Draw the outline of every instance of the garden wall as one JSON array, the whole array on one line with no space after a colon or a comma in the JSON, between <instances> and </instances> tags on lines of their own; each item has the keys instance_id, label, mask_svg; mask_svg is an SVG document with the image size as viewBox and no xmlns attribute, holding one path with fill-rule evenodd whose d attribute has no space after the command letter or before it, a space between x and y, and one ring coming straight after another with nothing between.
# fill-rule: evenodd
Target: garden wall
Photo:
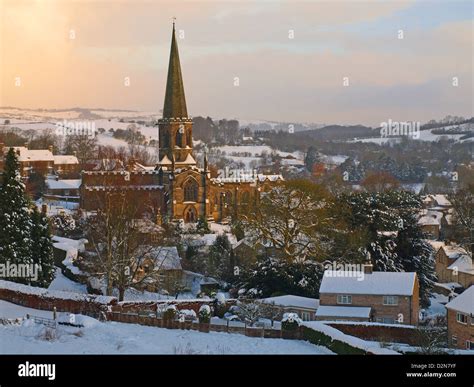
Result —
<instances>
[{"instance_id":1,"label":"garden wall","mask_svg":"<svg viewBox=\"0 0 474 387\"><path fill-rule=\"evenodd\" d=\"M24 285L8 281L0 280L0 299L22 306L36 309L52 311L56 307L57 312L66 312L78 314L88 315L95 318L101 318L107 311L110 306L115 305L118 300L114 297L100 296L59 291L53 291L46 289Z\"/></svg>"},{"instance_id":2,"label":"garden wall","mask_svg":"<svg viewBox=\"0 0 474 387\"><path fill-rule=\"evenodd\" d=\"M372 341L402 343L413 345L417 345L418 337L416 328L412 326L401 325L393 326L364 323L356 324L358 323L335 323L325 323L328 325L339 330L346 334L364 339Z\"/></svg>"}]
</instances>

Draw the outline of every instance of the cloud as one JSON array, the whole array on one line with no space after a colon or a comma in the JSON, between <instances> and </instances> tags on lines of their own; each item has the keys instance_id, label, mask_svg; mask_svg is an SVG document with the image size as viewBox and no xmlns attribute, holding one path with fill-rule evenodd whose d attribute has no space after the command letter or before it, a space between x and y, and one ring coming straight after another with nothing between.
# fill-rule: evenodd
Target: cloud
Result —
<instances>
[{"instance_id":1,"label":"cloud","mask_svg":"<svg viewBox=\"0 0 474 387\"><path fill-rule=\"evenodd\" d=\"M179 45L190 114L223 117L259 118L292 121L377 123L389 114L402 114L403 110L421 116L455 113L461 115L472 114L472 39L472 20L450 20L432 27L418 26L408 28L404 41L397 39L398 18L405 12L418 12L421 19L430 10L429 3L413 10L413 2L392 1L300 2L216 2L110 1L90 2L8 1L4 3L1 52L3 57L0 105L32 107L52 107L89 106L126 108L158 111L162 108L169 51L171 16L177 16L177 28L185 34ZM449 85L453 76L459 77L461 85L455 90ZM350 88L342 88L342 77L350 78ZM15 87L14 78L22 77L22 87ZM382 29L376 27L381 20L391 25ZM233 81L236 76L240 78L240 87L233 87ZM294 28L295 38L289 40L288 31ZM124 85L125 76L131 79L130 88ZM69 39L72 30L76 39Z\"/></svg>"}]
</instances>

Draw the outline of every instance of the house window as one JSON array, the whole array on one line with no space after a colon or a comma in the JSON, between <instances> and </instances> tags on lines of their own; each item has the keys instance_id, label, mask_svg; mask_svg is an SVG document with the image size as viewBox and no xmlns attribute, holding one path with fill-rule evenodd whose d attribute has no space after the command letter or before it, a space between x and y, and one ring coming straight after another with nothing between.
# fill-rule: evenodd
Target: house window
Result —
<instances>
[{"instance_id":1,"label":"house window","mask_svg":"<svg viewBox=\"0 0 474 387\"><path fill-rule=\"evenodd\" d=\"M383 305L398 305L398 297L396 296L383 296Z\"/></svg>"},{"instance_id":2,"label":"house window","mask_svg":"<svg viewBox=\"0 0 474 387\"><path fill-rule=\"evenodd\" d=\"M190 179L185 183L184 190L184 201L188 201L197 202L198 196L198 186L196 182L194 180Z\"/></svg>"},{"instance_id":3,"label":"house window","mask_svg":"<svg viewBox=\"0 0 474 387\"><path fill-rule=\"evenodd\" d=\"M457 346L457 337L456 335L452 335L451 342L452 346Z\"/></svg>"},{"instance_id":4,"label":"house window","mask_svg":"<svg viewBox=\"0 0 474 387\"><path fill-rule=\"evenodd\" d=\"M395 324L395 319L391 317L378 317L377 319L376 317L376 322L386 324Z\"/></svg>"},{"instance_id":5,"label":"house window","mask_svg":"<svg viewBox=\"0 0 474 387\"><path fill-rule=\"evenodd\" d=\"M308 312L303 311L301 314L301 317L303 321L310 321L311 319L311 314Z\"/></svg>"},{"instance_id":6,"label":"house window","mask_svg":"<svg viewBox=\"0 0 474 387\"><path fill-rule=\"evenodd\" d=\"M466 343L466 349L470 350L474 350L474 342L473 342L469 340L467 340Z\"/></svg>"},{"instance_id":7,"label":"house window","mask_svg":"<svg viewBox=\"0 0 474 387\"><path fill-rule=\"evenodd\" d=\"M465 315L461 313L458 312L456 315L456 321L459 323L463 324L467 324L467 315Z\"/></svg>"},{"instance_id":8,"label":"house window","mask_svg":"<svg viewBox=\"0 0 474 387\"><path fill-rule=\"evenodd\" d=\"M350 295L338 295L337 298L337 303L340 304L352 304L352 296Z\"/></svg>"}]
</instances>

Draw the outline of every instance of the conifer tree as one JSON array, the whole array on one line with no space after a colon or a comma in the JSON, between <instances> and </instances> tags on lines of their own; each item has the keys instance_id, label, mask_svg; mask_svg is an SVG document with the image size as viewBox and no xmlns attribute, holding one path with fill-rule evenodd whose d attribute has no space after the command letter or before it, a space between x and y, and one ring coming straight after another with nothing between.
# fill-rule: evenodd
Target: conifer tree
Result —
<instances>
[{"instance_id":1,"label":"conifer tree","mask_svg":"<svg viewBox=\"0 0 474 387\"><path fill-rule=\"evenodd\" d=\"M31 284L42 287L48 287L54 278L55 276L55 271L53 253L53 245L48 220L44 214L38 211L35 206L32 215L31 244L32 263L39 266L38 279Z\"/></svg>"},{"instance_id":2,"label":"conifer tree","mask_svg":"<svg viewBox=\"0 0 474 387\"><path fill-rule=\"evenodd\" d=\"M31 264L31 221L29 209L30 204L25 192L25 186L21 179L17 155L12 147L6 157L3 176L3 180L0 193L0 263L21 264ZM7 280L27 283L29 279L13 278L6 278Z\"/></svg>"}]
</instances>

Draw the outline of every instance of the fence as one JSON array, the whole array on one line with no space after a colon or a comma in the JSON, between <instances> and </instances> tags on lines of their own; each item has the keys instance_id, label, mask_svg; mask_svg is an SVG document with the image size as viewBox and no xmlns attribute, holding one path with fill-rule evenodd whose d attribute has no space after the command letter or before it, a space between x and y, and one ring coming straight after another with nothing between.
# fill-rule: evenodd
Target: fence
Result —
<instances>
[{"instance_id":1,"label":"fence","mask_svg":"<svg viewBox=\"0 0 474 387\"><path fill-rule=\"evenodd\" d=\"M300 331L290 332L279 329L262 327L250 327L245 324L236 325L229 321L225 324L201 323L194 321L188 321L168 320L158 317L152 313L124 313L115 311L107 313L107 320L117 322L138 324L148 326L171 329L194 330L202 332L218 332L242 334L251 337L275 338L294 339L300 339Z\"/></svg>"}]
</instances>

